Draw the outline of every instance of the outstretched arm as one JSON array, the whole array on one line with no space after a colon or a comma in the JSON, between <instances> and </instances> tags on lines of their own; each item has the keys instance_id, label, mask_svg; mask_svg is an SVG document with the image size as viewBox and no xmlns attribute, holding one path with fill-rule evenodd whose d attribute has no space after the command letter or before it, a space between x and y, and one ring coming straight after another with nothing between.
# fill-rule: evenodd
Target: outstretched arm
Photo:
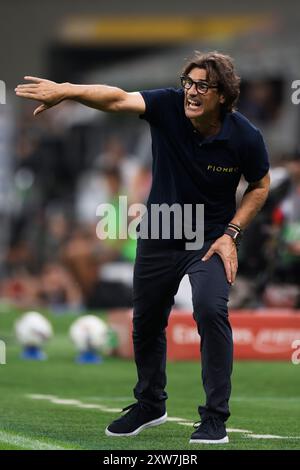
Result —
<instances>
[{"instance_id":1,"label":"outstretched arm","mask_svg":"<svg viewBox=\"0 0 300 470\"><path fill-rule=\"evenodd\" d=\"M36 77L26 76L23 78L29 83L18 85L15 90L16 95L22 97L32 99L43 103L34 110L34 116L60 103L61 101L69 99L83 104L89 107L109 112L132 112L140 114L145 113L145 103L142 95L138 92L127 92L119 88L105 85L76 85L69 83L60 83Z\"/></svg>"}]
</instances>

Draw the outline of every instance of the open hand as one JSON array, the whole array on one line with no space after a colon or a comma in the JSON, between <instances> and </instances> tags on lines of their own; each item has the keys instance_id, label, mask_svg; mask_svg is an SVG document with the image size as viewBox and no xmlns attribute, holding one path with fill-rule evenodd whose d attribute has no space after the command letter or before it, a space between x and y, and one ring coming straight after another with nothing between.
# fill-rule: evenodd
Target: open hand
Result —
<instances>
[{"instance_id":1,"label":"open hand","mask_svg":"<svg viewBox=\"0 0 300 470\"><path fill-rule=\"evenodd\" d=\"M238 263L237 252L236 246L232 238L228 235L223 235L214 242L209 249L205 255L202 259L202 261L207 261L214 253L218 254L221 258L223 262L225 269L227 279L230 284L233 284L235 280L238 267Z\"/></svg>"},{"instance_id":2,"label":"open hand","mask_svg":"<svg viewBox=\"0 0 300 470\"><path fill-rule=\"evenodd\" d=\"M34 110L34 116L56 105L62 101L65 97L65 85L67 84L62 83L60 84L49 80L36 77L29 76L25 76L24 79L30 83L22 84L18 85L15 89L16 95L22 97L37 100L43 103Z\"/></svg>"}]
</instances>

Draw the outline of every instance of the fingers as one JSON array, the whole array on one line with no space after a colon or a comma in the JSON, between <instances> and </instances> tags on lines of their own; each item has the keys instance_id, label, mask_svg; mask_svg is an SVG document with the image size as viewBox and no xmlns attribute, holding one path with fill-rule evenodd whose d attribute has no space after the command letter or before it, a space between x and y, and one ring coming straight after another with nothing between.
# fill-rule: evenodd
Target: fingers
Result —
<instances>
[{"instance_id":1,"label":"fingers","mask_svg":"<svg viewBox=\"0 0 300 470\"><path fill-rule=\"evenodd\" d=\"M211 246L210 248L207 252L202 258L202 261L206 261L211 258L211 257L215 252L215 251Z\"/></svg>"},{"instance_id":2,"label":"fingers","mask_svg":"<svg viewBox=\"0 0 300 470\"><path fill-rule=\"evenodd\" d=\"M237 264L236 262L229 259L227 259L221 256L224 266L227 280L231 285L233 285L235 281L237 272Z\"/></svg>"},{"instance_id":3,"label":"fingers","mask_svg":"<svg viewBox=\"0 0 300 470\"><path fill-rule=\"evenodd\" d=\"M44 81L46 80L38 77L30 76L25 76L24 79L30 81L31 81L38 84L38 83L42 83L40 82Z\"/></svg>"},{"instance_id":4,"label":"fingers","mask_svg":"<svg viewBox=\"0 0 300 470\"><path fill-rule=\"evenodd\" d=\"M41 101L43 101L43 97L39 89L38 90L38 85L34 85L30 84L31 85L18 85L16 89L15 87L15 92L18 97L27 98L36 100Z\"/></svg>"},{"instance_id":5,"label":"fingers","mask_svg":"<svg viewBox=\"0 0 300 470\"><path fill-rule=\"evenodd\" d=\"M231 261L230 263L230 280L231 278L230 282L232 286L233 285L235 280L235 270L234 265Z\"/></svg>"},{"instance_id":6,"label":"fingers","mask_svg":"<svg viewBox=\"0 0 300 470\"><path fill-rule=\"evenodd\" d=\"M219 255L222 260L224 267L226 275L227 280L231 285L235 282L237 271L237 260L233 260L230 258L226 257L221 253L217 251L213 248L211 247L202 259L202 261L206 261L210 259L213 254L216 253Z\"/></svg>"},{"instance_id":7,"label":"fingers","mask_svg":"<svg viewBox=\"0 0 300 470\"><path fill-rule=\"evenodd\" d=\"M38 90L34 89L29 87L30 88L16 88L15 91L16 95L19 96L24 96L24 94L29 94L36 97L36 99L40 99L40 94Z\"/></svg>"},{"instance_id":8,"label":"fingers","mask_svg":"<svg viewBox=\"0 0 300 470\"><path fill-rule=\"evenodd\" d=\"M231 262L227 260L222 258L225 269L226 277L228 282L231 284L233 283L233 279L231 266Z\"/></svg>"},{"instance_id":9,"label":"fingers","mask_svg":"<svg viewBox=\"0 0 300 470\"><path fill-rule=\"evenodd\" d=\"M231 284L233 285L236 279L237 272L238 268L238 263L237 259L233 259L235 260L230 260L231 270Z\"/></svg>"},{"instance_id":10,"label":"fingers","mask_svg":"<svg viewBox=\"0 0 300 470\"><path fill-rule=\"evenodd\" d=\"M17 85L17 88L16 86L15 90L20 89L25 89L29 88L31 89L35 89L39 87L39 85L35 83L30 83L32 84L21 84Z\"/></svg>"},{"instance_id":11,"label":"fingers","mask_svg":"<svg viewBox=\"0 0 300 470\"><path fill-rule=\"evenodd\" d=\"M234 282L238 271L238 262L237 259L234 265Z\"/></svg>"},{"instance_id":12,"label":"fingers","mask_svg":"<svg viewBox=\"0 0 300 470\"><path fill-rule=\"evenodd\" d=\"M44 104L41 105L33 111L35 112L32 114L35 116L48 109L49 109L50 106L48 106Z\"/></svg>"},{"instance_id":13,"label":"fingers","mask_svg":"<svg viewBox=\"0 0 300 470\"><path fill-rule=\"evenodd\" d=\"M21 91L17 90L16 93L17 96L27 98L36 99L40 99L35 92L31 91L30 92L26 91Z\"/></svg>"},{"instance_id":14,"label":"fingers","mask_svg":"<svg viewBox=\"0 0 300 470\"><path fill-rule=\"evenodd\" d=\"M230 264L231 278L231 284L233 285L235 281L236 275L236 268L235 264L231 262Z\"/></svg>"},{"instance_id":15,"label":"fingers","mask_svg":"<svg viewBox=\"0 0 300 470\"><path fill-rule=\"evenodd\" d=\"M19 84L15 89L16 92L21 90L22 91L27 91L32 90L38 88L41 83L44 82L48 82L48 80L43 79L36 77L29 76L25 76L24 79L28 81L33 82L31 83Z\"/></svg>"},{"instance_id":16,"label":"fingers","mask_svg":"<svg viewBox=\"0 0 300 470\"><path fill-rule=\"evenodd\" d=\"M235 282L237 272L238 264L237 252L236 247L233 242L231 244L226 241L226 244L220 242L218 239L209 249L206 254L202 257L202 261L208 261L211 257L215 253L219 255L223 263L227 280L231 285Z\"/></svg>"}]
</instances>

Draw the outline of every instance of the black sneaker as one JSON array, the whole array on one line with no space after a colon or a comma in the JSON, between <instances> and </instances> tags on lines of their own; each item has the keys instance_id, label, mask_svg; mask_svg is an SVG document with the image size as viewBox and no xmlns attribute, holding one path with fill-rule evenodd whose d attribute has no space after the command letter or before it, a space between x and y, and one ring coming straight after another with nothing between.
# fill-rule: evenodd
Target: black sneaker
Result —
<instances>
[{"instance_id":1,"label":"black sneaker","mask_svg":"<svg viewBox=\"0 0 300 470\"><path fill-rule=\"evenodd\" d=\"M116 437L125 436L135 436L139 433L146 428L162 424L167 420L167 413L163 411L158 411L148 410L139 403L135 403L126 407L121 411L125 411L129 410L128 412L119 418L114 421L106 428L105 433L108 436Z\"/></svg>"},{"instance_id":2,"label":"black sneaker","mask_svg":"<svg viewBox=\"0 0 300 470\"><path fill-rule=\"evenodd\" d=\"M226 430L224 422L220 419L214 416L209 416L202 420L200 426L198 422L194 424L194 427L197 427L196 431L192 434L189 443L196 443L217 444L221 444L228 443L229 441Z\"/></svg>"}]
</instances>

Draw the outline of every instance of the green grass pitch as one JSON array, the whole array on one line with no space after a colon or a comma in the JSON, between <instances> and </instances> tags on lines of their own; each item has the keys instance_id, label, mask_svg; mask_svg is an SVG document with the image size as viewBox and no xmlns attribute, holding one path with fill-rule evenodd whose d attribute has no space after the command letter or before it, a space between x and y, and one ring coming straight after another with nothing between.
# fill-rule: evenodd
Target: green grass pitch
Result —
<instances>
[{"instance_id":1,"label":"green grass pitch","mask_svg":"<svg viewBox=\"0 0 300 470\"><path fill-rule=\"evenodd\" d=\"M245 430L241 432L229 432L230 444L220 446L189 445L188 441L192 430L191 425L183 425L173 420L158 427L149 429L132 438L110 438L105 436L104 429L120 413L110 410L122 408L133 402L132 391L136 378L134 362L115 358L106 358L102 364L84 366L74 363L75 352L68 336L68 328L75 317L71 315L49 315L56 335L46 348L49 358L46 362L26 362L19 359L20 349L14 338L12 329L17 313L2 307L0 314L0 338L7 344L7 364L0 366L0 449L49 449L156 450L237 449L300 449L300 366L282 362L235 362L231 406L232 414L227 424L229 429ZM199 362L168 362L168 415L192 422L198 420L197 407L203 400ZM266 436L254 439L250 434ZM39 399L33 399L33 395L39 395Z\"/></svg>"}]
</instances>

